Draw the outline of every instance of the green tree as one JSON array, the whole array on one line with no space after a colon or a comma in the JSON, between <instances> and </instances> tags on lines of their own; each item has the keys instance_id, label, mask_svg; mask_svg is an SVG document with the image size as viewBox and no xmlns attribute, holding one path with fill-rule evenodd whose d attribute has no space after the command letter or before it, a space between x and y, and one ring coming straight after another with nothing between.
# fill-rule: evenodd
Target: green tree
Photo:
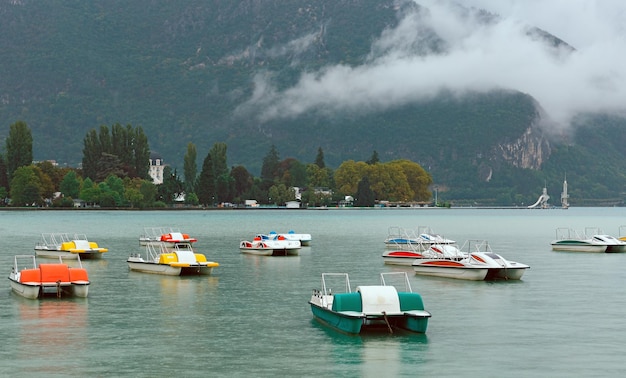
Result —
<instances>
[{"instance_id":1,"label":"green tree","mask_svg":"<svg viewBox=\"0 0 626 378\"><path fill-rule=\"evenodd\" d=\"M109 175L105 181L107 189L115 193L114 196L116 200L115 205L119 206L124 205L125 194L125 190L124 183L122 179L113 175Z\"/></svg>"},{"instance_id":2,"label":"green tree","mask_svg":"<svg viewBox=\"0 0 626 378\"><path fill-rule=\"evenodd\" d=\"M39 180L39 188L40 196L45 199L51 199L55 191L55 188L51 178L41 169L35 165L31 166L37 176Z\"/></svg>"},{"instance_id":3,"label":"green tree","mask_svg":"<svg viewBox=\"0 0 626 378\"><path fill-rule=\"evenodd\" d=\"M123 128L119 123L112 126L110 133L108 127L104 125L100 126L99 132L92 130L88 132L84 139L83 158L83 176L98 180L102 180L111 174L121 177L133 177L148 178L149 158L150 153L147 138L140 127L134 129L130 124Z\"/></svg>"},{"instance_id":4,"label":"green tree","mask_svg":"<svg viewBox=\"0 0 626 378\"><path fill-rule=\"evenodd\" d=\"M145 179L149 179L150 151L150 146L149 148L148 138L141 127L137 127L135 130L132 149L133 153L134 165L137 177ZM127 129L133 128L129 125L127 125ZM130 130L127 132L131 133Z\"/></svg>"},{"instance_id":5,"label":"green tree","mask_svg":"<svg viewBox=\"0 0 626 378\"><path fill-rule=\"evenodd\" d=\"M253 177L247 170L244 166L239 165L232 168L230 174L234 181L234 197L241 197L244 193L248 192L252 188L254 181Z\"/></svg>"},{"instance_id":6,"label":"green tree","mask_svg":"<svg viewBox=\"0 0 626 378\"><path fill-rule=\"evenodd\" d=\"M71 170L64 176L60 184L60 190L63 195L74 199L78 199L80 195L80 191L81 183L75 171Z\"/></svg>"},{"instance_id":7,"label":"green tree","mask_svg":"<svg viewBox=\"0 0 626 378\"><path fill-rule=\"evenodd\" d=\"M379 159L378 154L376 150L374 150L371 157L366 163L369 165L373 165L380 162Z\"/></svg>"},{"instance_id":8,"label":"green tree","mask_svg":"<svg viewBox=\"0 0 626 378\"><path fill-rule=\"evenodd\" d=\"M97 174L98 164L102 150L100 146L99 139L97 132L94 128L87 133L84 139L84 143L82 165L84 178L90 178L95 179Z\"/></svg>"},{"instance_id":9,"label":"green tree","mask_svg":"<svg viewBox=\"0 0 626 378\"><path fill-rule=\"evenodd\" d=\"M229 173L227 162L227 145L222 142L218 142L214 144L209 152L213 163L213 168L215 176L216 177Z\"/></svg>"},{"instance_id":10,"label":"green tree","mask_svg":"<svg viewBox=\"0 0 626 378\"><path fill-rule=\"evenodd\" d=\"M189 142L187 146L187 151L184 157L184 172L185 191L187 194L195 192L196 185L197 165L196 161L197 157L197 153L195 145L193 143Z\"/></svg>"},{"instance_id":11,"label":"green tree","mask_svg":"<svg viewBox=\"0 0 626 378\"><path fill-rule=\"evenodd\" d=\"M29 166L22 166L17 168L14 173L10 186L10 197L14 206L27 206L33 204L42 205L41 188L41 183L33 165Z\"/></svg>"},{"instance_id":12,"label":"green tree","mask_svg":"<svg viewBox=\"0 0 626 378\"><path fill-rule=\"evenodd\" d=\"M330 168L320 168L315 164L309 164L306 166L306 170L308 181L308 185L312 187L331 187L331 176L332 172Z\"/></svg>"},{"instance_id":13,"label":"green tree","mask_svg":"<svg viewBox=\"0 0 626 378\"><path fill-rule=\"evenodd\" d=\"M419 201L430 201L432 194L428 188L433 184L431 175L427 172L417 163L407 160L395 160L384 164L392 167L397 166L404 172L407 182L413 193L412 200Z\"/></svg>"},{"instance_id":14,"label":"green tree","mask_svg":"<svg viewBox=\"0 0 626 378\"><path fill-rule=\"evenodd\" d=\"M272 145L268 154L264 157L262 166L261 171L261 180L268 182L273 182L278 176L278 172L280 160L278 152L275 145Z\"/></svg>"},{"instance_id":15,"label":"green tree","mask_svg":"<svg viewBox=\"0 0 626 378\"><path fill-rule=\"evenodd\" d=\"M217 202L232 202L233 198L234 188L235 184L234 180L228 172L217 177L215 186L217 197Z\"/></svg>"},{"instance_id":16,"label":"green tree","mask_svg":"<svg viewBox=\"0 0 626 378\"><path fill-rule=\"evenodd\" d=\"M7 174L10 179L13 175L17 168L31 165L33 161L33 155L32 148L33 140L31 131L25 122L21 121L18 121L10 126L9 134L6 140L6 154Z\"/></svg>"},{"instance_id":17,"label":"green tree","mask_svg":"<svg viewBox=\"0 0 626 378\"><path fill-rule=\"evenodd\" d=\"M200 204L207 205L213 205L215 200L216 192L216 178L214 170L214 166L211 153L208 153L204 160L201 172L198 181L198 186L197 193L198 199Z\"/></svg>"},{"instance_id":18,"label":"green tree","mask_svg":"<svg viewBox=\"0 0 626 378\"><path fill-rule=\"evenodd\" d=\"M5 188L5 190L9 190L9 179L7 173L7 167L6 162L2 154L0 154L0 188Z\"/></svg>"},{"instance_id":19,"label":"green tree","mask_svg":"<svg viewBox=\"0 0 626 378\"><path fill-rule=\"evenodd\" d=\"M349 160L343 162L336 170L334 174L334 178L337 189L342 193L349 195L355 195L357 191L359 181L368 173L368 167L366 163L361 161L356 163L354 160Z\"/></svg>"},{"instance_id":20,"label":"green tree","mask_svg":"<svg viewBox=\"0 0 626 378\"><path fill-rule=\"evenodd\" d=\"M87 203L92 204L98 204L101 192L99 187L95 185L95 183L88 177L83 181L80 193L80 198Z\"/></svg>"},{"instance_id":21,"label":"green tree","mask_svg":"<svg viewBox=\"0 0 626 378\"><path fill-rule=\"evenodd\" d=\"M314 163L320 168L323 169L325 168L324 154L322 149L320 146L318 149L318 152Z\"/></svg>"},{"instance_id":22,"label":"green tree","mask_svg":"<svg viewBox=\"0 0 626 378\"><path fill-rule=\"evenodd\" d=\"M367 176L365 176L359 181L355 201L355 206L360 207L371 207L375 205L375 192L371 189L369 180Z\"/></svg>"},{"instance_id":23,"label":"green tree","mask_svg":"<svg viewBox=\"0 0 626 378\"><path fill-rule=\"evenodd\" d=\"M139 189L133 188L128 188L127 190L126 188L124 195L126 200L127 200L131 207L142 207L142 203L144 202L144 198L142 194Z\"/></svg>"},{"instance_id":24,"label":"green tree","mask_svg":"<svg viewBox=\"0 0 626 378\"><path fill-rule=\"evenodd\" d=\"M147 180L142 180L139 190L143 197L142 202L142 207L150 207L155 203L157 194L157 187L151 181Z\"/></svg>"},{"instance_id":25,"label":"green tree","mask_svg":"<svg viewBox=\"0 0 626 378\"><path fill-rule=\"evenodd\" d=\"M291 176L291 181L290 185L298 187L305 187L307 184L308 178L307 174L306 165L295 159L291 164L289 168L290 178Z\"/></svg>"},{"instance_id":26,"label":"green tree","mask_svg":"<svg viewBox=\"0 0 626 378\"><path fill-rule=\"evenodd\" d=\"M158 186L158 193L159 199L165 203L169 204L173 202L176 197L184 190L184 186L179 178L176 169L172 173L171 167L167 166L164 168L163 179L163 183Z\"/></svg>"}]
</instances>

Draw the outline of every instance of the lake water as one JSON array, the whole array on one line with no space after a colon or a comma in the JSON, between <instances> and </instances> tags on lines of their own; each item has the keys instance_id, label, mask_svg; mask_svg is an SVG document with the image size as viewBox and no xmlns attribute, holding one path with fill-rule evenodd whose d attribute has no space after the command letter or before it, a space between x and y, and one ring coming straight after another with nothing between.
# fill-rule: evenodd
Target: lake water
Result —
<instances>
[{"instance_id":1,"label":"lake water","mask_svg":"<svg viewBox=\"0 0 626 378\"><path fill-rule=\"evenodd\" d=\"M42 233L56 232L83 233L110 251L99 261L83 261L91 279L89 298L28 300L11 293L8 281L0 292L0 328L3 340L0 357L1 376L122 376L327 376L348 377L437 376L442 377L623 376L626 329L626 254L600 254L551 252L550 244L558 227L598 227L616 236L625 222L626 208L571 208L566 210L488 209L250 210L201 211L0 211L1 264L7 277L15 254L31 254ZM422 294L427 310L432 313L427 334L382 334L349 336L327 328L314 320L307 302L323 272L349 272L352 285L379 283L379 272L407 271L413 290ZM411 228L426 226L461 243L467 239L488 239L495 253L531 266L520 282L475 282L415 276L411 268L384 265L381 257L388 228L392 226ZM170 277L130 272L125 261L130 253L142 252L137 239L145 227L172 226L199 239L197 249L221 265L208 277ZM240 254L238 247L240 240L273 230L283 232L290 230L312 234L313 242L296 257L263 257Z\"/></svg>"}]
</instances>

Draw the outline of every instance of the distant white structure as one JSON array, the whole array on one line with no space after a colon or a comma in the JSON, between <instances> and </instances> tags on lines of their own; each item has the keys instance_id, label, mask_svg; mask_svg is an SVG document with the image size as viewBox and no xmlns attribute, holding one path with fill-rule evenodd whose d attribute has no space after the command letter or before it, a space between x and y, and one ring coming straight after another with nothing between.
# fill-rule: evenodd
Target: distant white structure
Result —
<instances>
[{"instance_id":1,"label":"distant white structure","mask_svg":"<svg viewBox=\"0 0 626 378\"><path fill-rule=\"evenodd\" d=\"M162 184L164 180L163 175L165 166L162 159L160 155L151 152L150 157L149 174L152 179L153 183L156 185Z\"/></svg>"},{"instance_id":2,"label":"distant white structure","mask_svg":"<svg viewBox=\"0 0 626 378\"><path fill-rule=\"evenodd\" d=\"M257 201L252 199L247 199L249 200L245 200L244 205L245 203L245 207L259 207L259 205Z\"/></svg>"},{"instance_id":3,"label":"distant white structure","mask_svg":"<svg viewBox=\"0 0 626 378\"><path fill-rule=\"evenodd\" d=\"M544 186L542 193L539 197L537 201L537 202L532 205L528 206L529 209L534 208L540 208L544 209L549 207L548 203L547 203L550 198L550 197L547 193L547 187Z\"/></svg>"},{"instance_id":4,"label":"distant white structure","mask_svg":"<svg viewBox=\"0 0 626 378\"><path fill-rule=\"evenodd\" d=\"M563 184L563 189L561 195L561 202L562 208L566 209L570 207L569 206L568 200L569 196L567 192L567 186L566 175Z\"/></svg>"},{"instance_id":5,"label":"distant white structure","mask_svg":"<svg viewBox=\"0 0 626 378\"><path fill-rule=\"evenodd\" d=\"M293 201L287 201L285 204L287 209L288 208L300 208L300 201L295 200Z\"/></svg>"}]
</instances>

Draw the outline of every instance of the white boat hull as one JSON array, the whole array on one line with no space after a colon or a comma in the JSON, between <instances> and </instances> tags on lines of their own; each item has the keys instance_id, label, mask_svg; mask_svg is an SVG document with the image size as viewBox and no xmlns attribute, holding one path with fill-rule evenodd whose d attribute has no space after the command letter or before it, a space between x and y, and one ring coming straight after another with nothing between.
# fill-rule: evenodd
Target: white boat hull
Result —
<instances>
[{"instance_id":1,"label":"white boat hull","mask_svg":"<svg viewBox=\"0 0 626 378\"><path fill-rule=\"evenodd\" d=\"M100 259L103 253L98 251L74 252L57 250L41 249L36 249L34 254L38 257L59 259L57 258L61 257L65 260L76 260L79 255L81 259Z\"/></svg>"},{"instance_id":2,"label":"white boat hull","mask_svg":"<svg viewBox=\"0 0 626 378\"><path fill-rule=\"evenodd\" d=\"M27 284L18 282L10 278L11 288L16 294L29 299L36 299L46 294L50 294L53 295L61 293L65 293L65 295L80 297L85 298L88 296L89 282L65 284L58 286L55 284Z\"/></svg>"},{"instance_id":3,"label":"white boat hull","mask_svg":"<svg viewBox=\"0 0 626 378\"><path fill-rule=\"evenodd\" d=\"M516 280L520 280L527 268L489 268L486 279L495 279Z\"/></svg>"},{"instance_id":4,"label":"white boat hull","mask_svg":"<svg viewBox=\"0 0 626 378\"><path fill-rule=\"evenodd\" d=\"M432 276L457 279L477 281L485 280L488 272L488 268L476 267L446 267L422 265L413 265L415 273L419 275Z\"/></svg>"},{"instance_id":5,"label":"white boat hull","mask_svg":"<svg viewBox=\"0 0 626 378\"><path fill-rule=\"evenodd\" d=\"M384 252L382 256L385 264L391 265L395 265L410 266L417 260L415 259L423 258L422 254L414 252L406 251L390 251L388 252Z\"/></svg>"},{"instance_id":6,"label":"white boat hull","mask_svg":"<svg viewBox=\"0 0 626 378\"><path fill-rule=\"evenodd\" d=\"M40 292L40 285L30 285L22 284L13 280L10 280L11 287L14 292L19 295L26 298L31 299L38 299Z\"/></svg>"},{"instance_id":7,"label":"white boat hull","mask_svg":"<svg viewBox=\"0 0 626 378\"><path fill-rule=\"evenodd\" d=\"M177 276L190 274L201 275L210 275L214 266L207 266L197 265L186 267L173 266L166 264L161 264L152 262L138 261L133 261L129 259L127 262L130 270L139 272L157 274L172 276Z\"/></svg>"},{"instance_id":8,"label":"white boat hull","mask_svg":"<svg viewBox=\"0 0 626 378\"><path fill-rule=\"evenodd\" d=\"M298 255L301 248L301 244L299 241L279 240L264 240L258 241L256 240L252 242L244 241L240 242L240 251L243 253L266 256L274 255L275 256L294 256Z\"/></svg>"},{"instance_id":9,"label":"white boat hull","mask_svg":"<svg viewBox=\"0 0 626 378\"><path fill-rule=\"evenodd\" d=\"M552 249L555 251L560 251L581 252L585 252L604 253L607 249L607 245L578 244L570 244L556 243L552 243Z\"/></svg>"}]
</instances>

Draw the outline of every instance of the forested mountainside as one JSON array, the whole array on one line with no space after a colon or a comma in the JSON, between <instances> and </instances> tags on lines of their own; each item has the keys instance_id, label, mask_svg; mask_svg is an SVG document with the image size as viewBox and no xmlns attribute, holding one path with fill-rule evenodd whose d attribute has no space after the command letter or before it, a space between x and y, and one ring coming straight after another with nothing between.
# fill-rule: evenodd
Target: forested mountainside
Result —
<instances>
[{"instance_id":1,"label":"forested mountainside","mask_svg":"<svg viewBox=\"0 0 626 378\"><path fill-rule=\"evenodd\" d=\"M460 203L515 204L533 202L546 184L553 198L558 197L563 177L567 175L572 203L622 203L624 183L624 118L598 114L577 117L574 126L560 133L548 132L542 125L542 106L531 95L507 88L462 92L442 90L401 97L408 90L401 77L390 83L389 76L378 75L380 68L394 65L387 57L406 53L414 59L447 54L450 43L426 22L430 9L408 0L189 0L177 2L155 0L90 2L74 1L0 0L0 138L6 138L10 124L23 119L33 131L35 160L51 159L77 167L82 158L83 140L88 131L101 125L126 124L142 127L149 139L150 147L174 167L181 167L188 141L196 144L200 160L215 142L227 142L230 165L242 164L257 175L263 157L274 144L283 158L290 157L312 163L320 146L330 167L337 167L344 159L367 160L375 150L383 161L406 158L417 162L430 172L442 198ZM545 31L529 28L528 39L551 48L568 45ZM482 10L458 8L484 25L498 21L496 16ZM410 34L412 38L399 38L401 32Z\"/></svg>"}]
</instances>

